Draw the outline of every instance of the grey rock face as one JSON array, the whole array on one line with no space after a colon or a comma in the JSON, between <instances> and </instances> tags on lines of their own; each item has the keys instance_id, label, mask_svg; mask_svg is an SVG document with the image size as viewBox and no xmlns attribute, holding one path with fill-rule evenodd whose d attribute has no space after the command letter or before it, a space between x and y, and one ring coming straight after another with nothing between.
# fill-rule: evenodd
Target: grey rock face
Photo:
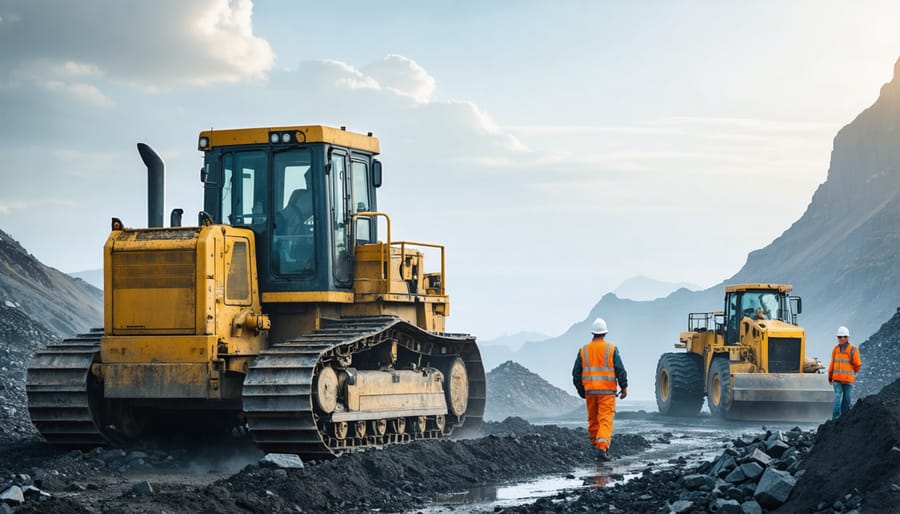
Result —
<instances>
[{"instance_id":1,"label":"grey rock face","mask_svg":"<svg viewBox=\"0 0 900 514\"><path fill-rule=\"evenodd\" d=\"M297 455L280 453L269 453L259 460L260 466L287 469L302 469L304 466L302 460Z\"/></svg>"},{"instance_id":2,"label":"grey rock face","mask_svg":"<svg viewBox=\"0 0 900 514\"><path fill-rule=\"evenodd\" d=\"M757 485L754 494L754 499L762 506L768 509L777 507L786 502L793 488L796 483L796 479L787 472L777 470L773 468L768 468L765 472Z\"/></svg>"},{"instance_id":3,"label":"grey rock face","mask_svg":"<svg viewBox=\"0 0 900 514\"><path fill-rule=\"evenodd\" d=\"M142 481L133 485L131 489L132 493L138 496L142 496L153 495L154 491L150 483L146 481Z\"/></svg>"},{"instance_id":4,"label":"grey rock face","mask_svg":"<svg viewBox=\"0 0 900 514\"><path fill-rule=\"evenodd\" d=\"M759 503L755 500L750 500L741 504L741 510L742 514L762 514L762 508Z\"/></svg>"},{"instance_id":5,"label":"grey rock face","mask_svg":"<svg viewBox=\"0 0 900 514\"><path fill-rule=\"evenodd\" d=\"M686 500L680 500L673 503L671 507L672 511L677 514L681 514L689 511L693 506L693 502Z\"/></svg>"},{"instance_id":6,"label":"grey rock face","mask_svg":"<svg viewBox=\"0 0 900 514\"><path fill-rule=\"evenodd\" d=\"M19 486L14 485L4 490L0 495L0 502L2 502L11 505L19 505L25 502L23 491Z\"/></svg>"},{"instance_id":7,"label":"grey rock face","mask_svg":"<svg viewBox=\"0 0 900 514\"><path fill-rule=\"evenodd\" d=\"M714 478L704 474L691 474L683 477L685 487L690 490L694 490L704 488L712 489L715 484Z\"/></svg>"}]
</instances>

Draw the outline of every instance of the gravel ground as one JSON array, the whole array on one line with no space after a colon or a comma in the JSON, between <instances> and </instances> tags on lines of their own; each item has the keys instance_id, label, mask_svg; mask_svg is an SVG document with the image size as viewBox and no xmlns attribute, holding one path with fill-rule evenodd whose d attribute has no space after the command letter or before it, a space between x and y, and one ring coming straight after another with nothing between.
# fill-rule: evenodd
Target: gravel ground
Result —
<instances>
[{"instance_id":1,"label":"gravel ground","mask_svg":"<svg viewBox=\"0 0 900 514\"><path fill-rule=\"evenodd\" d=\"M352 454L335 460L306 462L301 470L260 465L261 454L248 440L172 441L125 450L97 448L86 452L60 450L31 438L0 448L0 508L0 512L109 513L139 513L402 512L449 510L526 513L549 512L764 512L782 507L777 512L890 512L900 505L900 384L899 380L876 397L861 400L841 419L823 424L817 431L799 429L772 430L722 439L722 433L701 430L710 420L697 422L698 445L691 450L679 450L679 438L658 430L614 436L613 451L621 460L644 468L601 484L587 478L583 486L562 490L528 504L489 507L443 503L450 495L488 484L506 484L552 474L570 474L573 469L596 465L585 429L532 425L516 417L497 423L486 423L482 438L459 441L426 441ZM667 447L673 448L667 465L651 457ZM697 451L713 458L707 460L692 458Z\"/></svg>"}]
</instances>

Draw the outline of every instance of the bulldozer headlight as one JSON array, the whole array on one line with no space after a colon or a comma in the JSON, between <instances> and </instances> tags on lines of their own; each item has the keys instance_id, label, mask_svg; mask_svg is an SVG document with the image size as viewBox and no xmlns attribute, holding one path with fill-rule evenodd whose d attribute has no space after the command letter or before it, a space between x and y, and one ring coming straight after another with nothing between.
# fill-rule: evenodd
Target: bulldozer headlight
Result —
<instances>
[{"instance_id":1,"label":"bulldozer headlight","mask_svg":"<svg viewBox=\"0 0 900 514\"><path fill-rule=\"evenodd\" d=\"M277 133L271 133L270 136L270 142L274 144L279 142L279 134Z\"/></svg>"},{"instance_id":2,"label":"bulldozer headlight","mask_svg":"<svg viewBox=\"0 0 900 514\"><path fill-rule=\"evenodd\" d=\"M199 148L204 149L208 147L209 145L209 141L208 137L200 137L199 140L199 145L198 143Z\"/></svg>"},{"instance_id":3,"label":"bulldozer headlight","mask_svg":"<svg viewBox=\"0 0 900 514\"><path fill-rule=\"evenodd\" d=\"M291 134L289 133L282 133L281 136L281 141L282 143L286 143L290 142L291 138Z\"/></svg>"}]
</instances>

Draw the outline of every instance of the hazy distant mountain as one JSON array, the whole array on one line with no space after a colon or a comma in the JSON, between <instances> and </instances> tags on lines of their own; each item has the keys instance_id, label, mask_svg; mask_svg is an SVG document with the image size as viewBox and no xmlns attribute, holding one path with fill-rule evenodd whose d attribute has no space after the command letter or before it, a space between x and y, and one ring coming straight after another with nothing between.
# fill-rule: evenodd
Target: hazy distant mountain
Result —
<instances>
[{"instance_id":1,"label":"hazy distant mountain","mask_svg":"<svg viewBox=\"0 0 900 514\"><path fill-rule=\"evenodd\" d=\"M103 269L94 269L71 273L69 273L70 276L81 279L98 289L103 290Z\"/></svg>"},{"instance_id":2,"label":"hazy distant mountain","mask_svg":"<svg viewBox=\"0 0 900 514\"><path fill-rule=\"evenodd\" d=\"M523 346L527 342L541 341L549 339L549 336L535 332L521 332L510 335L505 335L494 339L486 340L479 340L478 343L485 369L491 369L507 361L514 352Z\"/></svg>"},{"instance_id":3,"label":"hazy distant mountain","mask_svg":"<svg viewBox=\"0 0 900 514\"><path fill-rule=\"evenodd\" d=\"M477 344L484 346L504 346L513 350L518 350L524 343L534 341L543 341L551 337L541 333L524 331L513 334L501 336L493 339L483 340L479 340Z\"/></svg>"},{"instance_id":4,"label":"hazy distant mountain","mask_svg":"<svg viewBox=\"0 0 900 514\"><path fill-rule=\"evenodd\" d=\"M559 416L570 412L582 405L582 400L555 387L538 375L512 361L507 361L486 374L487 395L484 418L488 420L502 420L509 416L517 416L532 420Z\"/></svg>"},{"instance_id":5,"label":"hazy distant mountain","mask_svg":"<svg viewBox=\"0 0 900 514\"><path fill-rule=\"evenodd\" d=\"M656 280L642 275L629 278L612 291L619 298L642 301L662 298L679 289L683 288L696 291L702 289L700 286L688 283L675 283Z\"/></svg>"},{"instance_id":6,"label":"hazy distant mountain","mask_svg":"<svg viewBox=\"0 0 900 514\"><path fill-rule=\"evenodd\" d=\"M865 339L893 314L900 303L900 130L900 61L896 63L893 81L883 86L877 101L836 134L827 180L817 189L804 215L767 247L750 253L744 268L724 283L779 282L794 284L794 292L803 297L803 313L798 321L807 329L808 353L827 361L834 342L834 331L840 324L850 327L856 341ZM610 326L609 339L618 344L629 375L630 392L636 399L653 397L656 360L661 353L671 351L679 332L686 329L688 313L723 309L723 283L699 292L680 290L663 299L647 302L628 301L611 294L604 296L583 321L575 324L564 335L543 342L526 344L512 358L548 379L552 383L571 391L569 374L578 347L590 339L590 321L598 315L604 317Z\"/></svg>"},{"instance_id":7,"label":"hazy distant mountain","mask_svg":"<svg viewBox=\"0 0 900 514\"><path fill-rule=\"evenodd\" d=\"M32 319L63 337L67 337L102 325L103 296L101 291L82 280L71 277L53 268L47 267L30 254L16 241L4 232L0 230L0 300L5 306L19 310Z\"/></svg>"}]
</instances>

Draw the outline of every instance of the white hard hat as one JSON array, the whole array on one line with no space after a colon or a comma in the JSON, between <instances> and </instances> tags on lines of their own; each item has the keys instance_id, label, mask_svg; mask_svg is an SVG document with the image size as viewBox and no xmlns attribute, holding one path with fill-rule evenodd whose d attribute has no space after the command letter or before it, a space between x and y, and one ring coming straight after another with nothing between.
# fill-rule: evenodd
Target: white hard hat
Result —
<instances>
[{"instance_id":1,"label":"white hard hat","mask_svg":"<svg viewBox=\"0 0 900 514\"><path fill-rule=\"evenodd\" d=\"M606 322L601 318L596 318L592 325L592 334L601 335L606 334L608 331Z\"/></svg>"},{"instance_id":2,"label":"white hard hat","mask_svg":"<svg viewBox=\"0 0 900 514\"><path fill-rule=\"evenodd\" d=\"M844 326L840 326L837 330L836 335L838 337L842 337L844 336L849 337L850 335L848 328Z\"/></svg>"}]
</instances>

